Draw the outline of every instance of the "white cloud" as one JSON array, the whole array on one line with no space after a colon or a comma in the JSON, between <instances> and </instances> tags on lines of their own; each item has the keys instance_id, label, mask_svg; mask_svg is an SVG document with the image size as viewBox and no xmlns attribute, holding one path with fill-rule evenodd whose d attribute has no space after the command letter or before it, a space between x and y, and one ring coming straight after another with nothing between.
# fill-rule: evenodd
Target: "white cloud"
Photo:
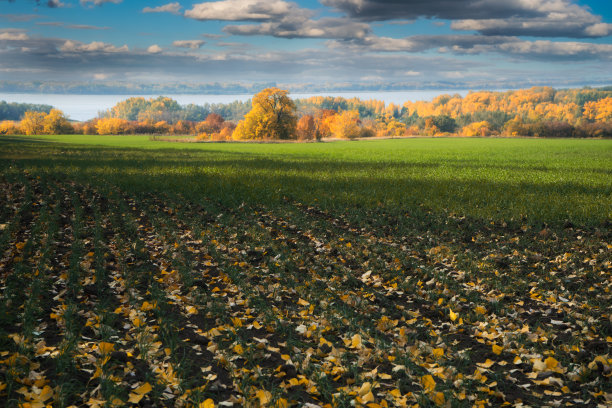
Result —
<instances>
[{"instance_id":1,"label":"white cloud","mask_svg":"<svg viewBox=\"0 0 612 408\"><path fill-rule=\"evenodd\" d=\"M193 5L193 8L185 12L185 17L201 20L245 21L263 21L276 19L297 13L301 15L307 14L309 16L313 14L310 10L300 9L295 3L291 3L281 0L224 0L220 1L208 2Z\"/></svg>"},{"instance_id":2,"label":"white cloud","mask_svg":"<svg viewBox=\"0 0 612 408\"><path fill-rule=\"evenodd\" d=\"M144 13L153 13L168 12L174 14L180 14L182 7L178 2L173 2L175 3L169 3L165 5L156 7L146 7L141 11Z\"/></svg>"},{"instance_id":3,"label":"white cloud","mask_svg":"<svg viewBox=\"0 0 612 408\"><path fill-rule=\"evenodd\" d=\"M205 41L201 40L177 40L171 44L175 47L183 48L198 49L204 44L205 44Z\"/></svg>"},{"instance_id":4,"label":"white cloud","mask_svg":"<svg viewBox=\"0 0 612 408\"><path fill-rule=\"evenodd\" d=\"M117 47L111 44L100 42L95 41L88 44L77 41L71 40L66 40L63 45L59 49L60 51L68 53L94 52L101 53L109 53L128 52L129 50L128 46L124 45L121 47Z\"/></svg>"},{"instance_id":5,"label":"white cloud","mask_svg":"<svg viewBox=\"0 0 612 408\"><path fill-rule=\"evenodd\" d=\"M157 54L162 52L162 48L159 45L155 44L147 48L147 52L153 54Z\"/></svg>"},{"instance_id":6,"label":"white cloud","mask_svg":"<svg viewBox=\"0 0 612 408\"><path fill-rule=\"evenodd\" d=\"M3 31L5 32L0 32L0 40L11 41L24 41L29 39L28 35L22 32L10 31Z\"/></svg>"},{"instance_id":7,"label":"white cloud","mask_svg":"<svg viewBox=\"0 0 612 408\"><path fill-rule=\"evenodd\" d=\"M256 25L231 25L224 28L224 32L237 35L268 35L285 38L314 38L359 39L367 36L371 30L368 24L357 22L342 18L325 18L320 20L298 19L294 21L287 19L277 22L267 22Z\"/></svg>"},{"instance_id":8,"label":"white cloud","mask_svg":"<svg viewBox=\"0 0 612 408\"><path fill-rule=\"evenodd\" d=\"M59 0L48 0L47 3L46 3L49 8L60 8L71 7Z\"/></svg>"},{"instance_id":9,"label":"white cloud","mask_svg":"<svg viewBox=\"0 0 612 408\"><path fill-rule=\"evenodd\" d=\"M95 6L100 6L107 3L111 3L118 4L122 2L124 0L80 0L81 5L85 6L89 3L93 3L91 4Z\"/></svg>"}]
</instances>

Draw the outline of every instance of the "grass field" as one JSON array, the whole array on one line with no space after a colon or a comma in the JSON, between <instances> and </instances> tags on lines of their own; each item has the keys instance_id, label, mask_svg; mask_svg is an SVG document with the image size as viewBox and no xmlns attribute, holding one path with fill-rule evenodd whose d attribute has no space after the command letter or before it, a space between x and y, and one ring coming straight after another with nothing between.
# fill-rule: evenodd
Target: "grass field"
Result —
<instances>
[{"instance_id":1,"label":"grass field","mask_svg":"<svg viewBox=\"0 0 612 408\"><path fill-rule=\"evenodd\" d=\"M610 219L612 212L612 140L475 139L420 139L312 144L188 144L153 142L142 136L0 137L0 406L304 406L452 406L549 405L605 406L612 403L612 279Z\"/></svg>"}]
</instances>

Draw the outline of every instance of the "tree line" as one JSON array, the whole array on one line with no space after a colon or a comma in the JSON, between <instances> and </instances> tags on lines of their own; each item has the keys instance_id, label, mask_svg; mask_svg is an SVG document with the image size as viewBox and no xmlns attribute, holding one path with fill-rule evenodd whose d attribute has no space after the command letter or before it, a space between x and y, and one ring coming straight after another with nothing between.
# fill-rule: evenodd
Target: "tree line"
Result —
<instances>
[{"instance_id":1,"label":"tree line","mask_svg":"<svg viewBox=\"0 0 612 408\"><path fill-rule=\"evenodd\" d=\"M544 87L502 92L471 92L464 97L460 95L441 95L430 101L407 102L402 106L375 100L348 99L337 97L316 97L296 100L290 99L288 91L273 87L257 93L251 101L227 104L183 105L168 97L151 98L133 97L120 102L96 119L87 122L69 123L61 112L54 109L47 112L26 112L21 122L11 121L0 122L0 134L39 134L52 133L192 135L202 140L318 140L325 138L353 139L370 137L429 136L468 136L599 137L612 137L612 88L589 88L562 90Z\"/></svg>"},{"instance_id":2,"label":"tree line","mask_svg":"<svg viewBox=\"0 0 612 408\"><path fill-rule=\"evenodd\" d=\"M40 104L18 103L13 102L8 104L6 101L0 101L0 120L12 120L14 121L21 120L27 111L42 112L49 113L53 107L49 105Z\"/></svg>"}]
</instances>

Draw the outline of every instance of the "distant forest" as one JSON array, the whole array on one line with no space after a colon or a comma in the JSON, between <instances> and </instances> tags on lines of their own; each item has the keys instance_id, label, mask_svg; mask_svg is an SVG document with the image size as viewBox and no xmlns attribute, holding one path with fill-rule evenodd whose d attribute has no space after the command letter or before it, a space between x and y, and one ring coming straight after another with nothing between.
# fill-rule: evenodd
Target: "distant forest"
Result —
<instances>
[{"instance_id":1,"label":"distant forest","mask_svg":"<svg viewBox=\"0 0 612 408\"><path fill-rule=\"evenodd\" d=\"M456 84L451 82L349 82L278 84L274 82L255 83L243 82L217 82L203 83L183 82L161 83L147 83L116 81L88 81L74 82L52 81L18 81L0 80L0 92L17 93L81 94L86 95L144 95L199 94L207 95L216 94L228 95L237 94L254 94L271 87L277 87L288 90L293 93L363 92L380 92L436 90L443 89L448 90L526 88L534 84L520 83L509 84L490 82L480 82Z\"/></svg>"},{"instance_id":2,"label":"distant forest","mask_svg":"<svg viewBox=\"0 0 612 408\"><path fill-rule=\"evenodd\" d=\"M27 111L42 112L49 113L53 107L49 105L36 104L20 103L8 103L5 101L0 101L0 120L21 120Z\"/></svg>"},{"instance_id":3,"label":"distant forest","mask_svg":"<svg viewBox=\"0 0 612 408\"><path fill-rule=\"evenodd\" d=\"M471 92L467 96L445 94L428 101L406 102L402 105L386 104L382 101L317 96L305 99L291 100L288 91L273 87L264 89L247 102L237 101L229 104L181 105L173 99L161 96L157 98L132 97L120 102L97 118L87 122L69 124L60 111L41 105L0 104L10 115L3 116L0 108L0 119L11 119L0 122L0 134L31 134L54 133L191 135L204 140L310 139L419 136L456 136L601 137L612 137L612 87L555 90L549 87L534 87L529 89L500 92L485 91Z\"/></svg>"}]
</instances>

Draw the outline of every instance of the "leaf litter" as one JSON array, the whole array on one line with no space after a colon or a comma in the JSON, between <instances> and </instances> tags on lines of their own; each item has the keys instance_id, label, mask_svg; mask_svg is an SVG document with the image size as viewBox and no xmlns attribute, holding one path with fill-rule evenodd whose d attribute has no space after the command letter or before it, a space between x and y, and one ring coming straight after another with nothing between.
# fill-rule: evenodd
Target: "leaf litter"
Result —
<instances>
[{"instance_id":1,"label":"leaf litter","mask_svg":"<svg viewBox=\"0 0 612 408\"><path fill-rule=\"evenodd\" d=\"M339 406L387 407L392 406L609 406L612 402L612 326L610 234L608 229L554 228L499 223L466 225L466 219L450 215L447 230L375 228L368 222L288 200L281 208L227 208L209 199L198 203L146 195L136 196L63 181L44 180L27 176L12 182L4 181L0 201L0 292L0 401L3 405L27 407L64 406L328 407ZM371 213L380 224L393 225L391 214Z\"/></svg>"}]
</instances>

